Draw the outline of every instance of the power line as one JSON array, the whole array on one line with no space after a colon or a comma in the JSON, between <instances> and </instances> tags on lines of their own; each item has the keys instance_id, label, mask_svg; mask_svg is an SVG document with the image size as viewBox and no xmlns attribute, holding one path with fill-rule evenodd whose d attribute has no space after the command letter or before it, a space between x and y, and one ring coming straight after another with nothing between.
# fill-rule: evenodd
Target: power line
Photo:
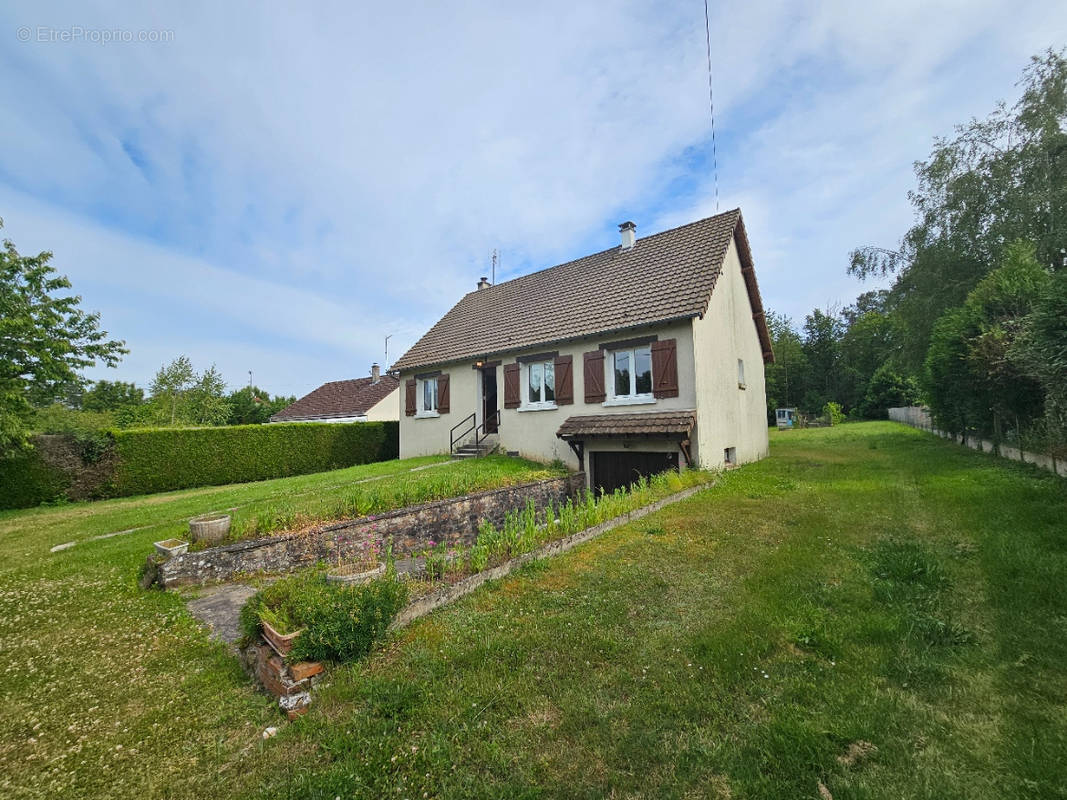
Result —
<instances>
[{"instance_id":1,"label":"power line","mask_svg":"<svg viewBox=\"0 0 1067 800\"><path fill-rule=\"evenodd\" d=\"M713 167L715 194L715 203L716 213L719 213L719 188L717 162L717 151L715 129L715 123L713 89L713 77L710 38L710 20L707 0L704 0L706 31L707 61L708 69L709 102L711 121L711 130L713 157Z\"/></svg>"}]
</instances>

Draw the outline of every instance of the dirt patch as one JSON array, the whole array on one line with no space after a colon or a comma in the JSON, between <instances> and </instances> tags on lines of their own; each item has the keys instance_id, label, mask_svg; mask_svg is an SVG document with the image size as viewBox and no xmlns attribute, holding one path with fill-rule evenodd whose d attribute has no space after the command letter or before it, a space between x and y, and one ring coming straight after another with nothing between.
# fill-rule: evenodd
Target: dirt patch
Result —
<instances>
[{"instance_id":1,"label":"dirt patch","mask_svg":"<svg viewBox=\"0 0 1067 800\"><path fill-rule=\"evenodd\" d=\"M860 763L869 756L877 752L877 747L870 742L863 740L859 740L851 743L845 753L837 757L837 761L848 769Z\"/></svg>"}]
</instances>

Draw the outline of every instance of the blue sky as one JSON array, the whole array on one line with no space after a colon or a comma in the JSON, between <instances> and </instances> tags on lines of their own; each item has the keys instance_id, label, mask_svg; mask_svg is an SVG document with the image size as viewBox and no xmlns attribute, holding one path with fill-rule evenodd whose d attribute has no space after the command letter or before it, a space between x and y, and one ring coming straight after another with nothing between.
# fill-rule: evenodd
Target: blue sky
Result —
<instances>
[{"instance_id":1,"label":"blue sky","mask_svg":"<svg viewBox=\"0 0 1067 800\"><path fill-rule=\"evenodd\" d=\"M301 395L325 381L360 376L382 358L387 333L392 361L487 272L489 250L501 251L500 280L615 245L619 221L633 219L641 236L714 213L702 2L681 3L430 3L395 6L320 3L300 10L276 4L9 4L0 11L0 94L6 118L0 129L0 210L5 232L23 252L53 249L55 264L131 353L117 370L93 369L89 375L147 383L161 364L184 352L202 369L214 362L233 387L254 379L269 392ZM720 206L744 210L766 307L801 319L812 307L849 302L865 287L846 275L847 253L858 244L895 245L911 220L912 163L928 154L933 137L1017 94L1016 81L1031 54L1067 43L1067 7L1058 2L712 3Z\"/></svg>"}]
</instances>

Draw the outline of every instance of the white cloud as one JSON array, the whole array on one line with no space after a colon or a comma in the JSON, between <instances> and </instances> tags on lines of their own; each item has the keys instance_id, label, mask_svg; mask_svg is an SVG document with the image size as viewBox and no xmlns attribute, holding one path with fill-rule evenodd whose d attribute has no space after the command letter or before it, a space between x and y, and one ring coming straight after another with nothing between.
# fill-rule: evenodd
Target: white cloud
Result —
<instances>
[{"instance_id":1,"label":"white cloud","mask_svg":"<svg viewBox=\"0 0 1067 800\"><path fill-rule=\"evenodd\" d=\"M553 263L614 244L614 222L637 215L640 234L712 212L710 175L687 175L686 148L708 143L703 7L695 4L470 3L365 9L347 3L296 9L255 4L185 4L156 9L80 4L13 7L0 12L0 36L22 25L174 30L169 44L13 43L3 49L6 76L0 90L7 116L0 137L0 211L20 248L50 247L78 287L111 319L122 319L133 352L120 373L144 382L158 361L190 347L198 361L218 359L229 381L242 384L248 368L278 375L268 389L290 392L365 370L387 332L396 356L483 275L490 246L504 250L504 273ZM843 273L848 248L867 242L892 245L911 219L905 196L912 161L927 152L933 135L1009 96L1028 54L1065 39L1067 14L1055 3L793 3L781 1L712 9L723 208L743 205L767 306L800 316L814 304L850 299L861 288ZM152 325L151 315L118 315L128 306L165 308ZM677 194L675 178L695 185Z\"/></svg>"}]
</instances>

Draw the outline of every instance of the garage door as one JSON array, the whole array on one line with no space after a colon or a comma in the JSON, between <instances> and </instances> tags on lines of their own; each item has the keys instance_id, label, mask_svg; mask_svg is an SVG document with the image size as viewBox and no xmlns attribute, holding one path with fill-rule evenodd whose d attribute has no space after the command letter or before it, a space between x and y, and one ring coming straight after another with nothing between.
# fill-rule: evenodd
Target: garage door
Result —
<instances>
[{"instance_id":1,"label":"garage door","mask_svg":"<svg viewBox=\"0 0 1067 800\"><path fill-rule=\"evenodd\" d=\"M672 469L678 470L678 452L642 453L625 451L591 452L592 485L595 490L610 493L620 487L627 487L643 476L649 476Z\"/></svg>"}]
</instances>

